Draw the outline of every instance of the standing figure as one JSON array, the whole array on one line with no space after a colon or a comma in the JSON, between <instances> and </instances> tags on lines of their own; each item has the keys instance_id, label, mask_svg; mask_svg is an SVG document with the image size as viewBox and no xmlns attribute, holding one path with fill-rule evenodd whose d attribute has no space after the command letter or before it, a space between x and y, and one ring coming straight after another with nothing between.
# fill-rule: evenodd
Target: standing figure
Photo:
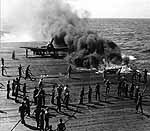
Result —
<instances>
[{"instance_id":1,"label":"standing figure","mask_svg":"<svg viewBox=\"0 0 150 131\"><path fill-rule=\"evenodd\" d=\"M96 100L100 101L100 84L98 82L95 89L96 95Z\"/></svg>"},{"instance_id":2,"label":"standing figure","mask_svg":"<svg viewBox=\"0 0 150 131\"><path fill-rule=\"evenodd\" d=\"M26 112L28 115L29 117L30 115L30 102L28 97L25 97L24 99L26 107Z\"/></svg>"},{"instance_id":3,"label":"standing figure","mask_svg":"<svg viewBox=\"0 0 150 131\"><path fill-rule=\"evenodd\" d=\"M18 96L19 89L18 85L15 85L15 102L19 101L17 100Z\"/></svg>"},{"instance_id":4,"label":"standing figure","mask_svg":"<svg viewBox=\"0 0 150 131\"><path fill-rule=\"evenodd\" d=\"M2 66L4 66L4 58L1 58Z\"/></svg>"},{"instance_id":5,"label":"standing figure","mask_svg":"<svg viewBox=\"0 0 150 131\"><path fill-rule=\"evenodd\" d=\"M33 97L35 105L37 105L37 95L39 91L37 88L38 87L35 87L33 93Z\"/></svg>"},{"instance_id":6,"label":"standing figure","mask_svg":"<svg viewBox=\"0 0 150 131\"><path fill-rule=\"evenodd\" d=\"M26 95L26 83L24 83L23 88L23 97L27 96Z\"/></svg>"},{"instance_id":7,"label":"standing figure","mask_svg":"<svg viewBox=\"0 0 150 131\"><path fill-rule=\"evenodd\" d=\"M23 101L22 104L19 108L20 116L22 125L23 124L25 124L25 119L24 121L25 113L25 108L26 110L25 103Z\"/></svg>"},{"instance_id":8,"label":"standing figure","mask_svg":"<svg viewBox=\"0 0 150 131\"><path fill-rule=\"evenodd\" d=\"M44 131L44 110L42 109L39 116L40 120L40 131Z\"/></svg>"},{"instance_id":9,"label":"standing figure","mask_svg":"<svg viewBox=\"0 0 150 131\"><path fill-rule=\"evenodd\" d=\"M105 84L106 84L106 95L108 95L110 90L110 81L108 79Z\"/></svg>"},{"instance_id":10,"label":"standing figure","mask_svg":"<svg viewBox=\"0 0 150 131\"><path fill-rule=\"evenodd\" d=\"M90 85L89 84L88 96L88 103L91 103L92 91L92 89Z\"/></svg>"},{"instance_id":11,"label":"standing figure","mask_svg":"<svg viewBox=\"0 0 150 131\"><path fill-rule=\"evenodd\" d=\"M135 86L133 82L132 83L130 89L130 97L132 100L134 91Z\"/></svg>"},{"instance_id":12,"label":"standing figure","mask_svg":"<svg viewBox=\"0 0 150 131\"><path fill-rule=\"evenodd\" d=\"M12 85L12 96L15 96L15 80L13 80Z\"/></svg>"},{"instance_id":13,"label":"standing figure","mask_svg":"<svg viewBox=\"0 0 150 131\"><path fill-rule=\"evenodd\" d=\"M68 78L72 77L71 76L71 73L72 69L71 65L69 65L67 70L68 74Z\"/></svg>"},{"instance_id":14,"label":"standing figure","mask_svg":"<svg viewBox=\"0 0 150 131\"><path fill-rule=\"evenodd\" d=\"M143 114L142 101L142 96L143 98L142 93L139 92L138 95L138 99L136 105L136 110L138 114L138 110L140 106L141 112Z\"/></svg>"},{"instance_id":15,"label":"standing figure","mask_svg":"<svg viewBox=\"0 0 150 131\"><path fill-rule=\"evenodd\" d=\"M61 112L61 97L59 96L56 97L57 103L57 111Z\"/></svg>"},{"instance_id":16,"label":"standing figure","mask_svg":"<svg viewBox=\"0 0 150 131\"><path fill-rule=\"evenodd\" d=\"M54 104L55 94L55 85L53 85L52 94L51 100L51 104Z\"/></svg>"},{"instance_id":17,"label":"standing figure","mask_svg":"<svg viewBox=\"0 0 150 131\"><path fill-rule=\"evenodd\" d=\"M140 89L139 91L139 86L136 86L135 91L135 103L137 103L139 93Z\"/></svg>"},{"instance_id":18,"label":"standing figure","mask_svg":"<svg viewBox=\"0 0 150 131\"><path fill-rule=\"evenodd\" d=\"M66 129L65 123L62 122L62 119L60 119L60 122L57 126L57 131L65 131Z\"/></svg>"},{"instance_id":19,"label":"standing figure","mask_svg":"<svg viewBox=\"0 0 150 131\"><path fill-rule=\"evenodd\" d=\"M29 78L32 82L33 79L31 77L32 74L30 69L30 65L28 65L25 72L25 79Z\"/></svg>"},{"instance_id":20,"label":"standing figure","mask_svg":"<svg viewBox=\"0 0 150 131\"><path fill-rule=\"evenodd\" d=\"M7 72L4 65L1 66L2 76L5 76L6 73L7 75ZM5 74L4 73L5 71Z\"/></svg>"},{"instance_id":21,"label":"standing figure","mask_svg":"<svg viewBox=\"0 0 150 131\"><path fill-rule=\"evenodd\" d=\"M7 99L11 98L9 96L9 94L11 89L10 86L10 81L8 81L7 86Z\"/></svg>"},{"instance_id":22,"label":"standing figure","mask_svg":"<svg viewBox=\"0 0 150 131\"><path fill-rule=\"evenodd\" d=\"M42 87L40 92L42 99L42 106L45 106L45 94L46 96L45 91Z\"/></svg>"},{"instance_id":23,"label":"standing figure","mask_svg":"<svg viewBox=\"0 0 150 131\"><path fill-rule=\"evenodd\" d=\"M70 96L69 91L66 91L64 99L64 103L66 107L67 109L68 107Z\"/></svg>"},{"instance_id":24,"label":"standing figure","mask_svg":"<svg viewBox=\"0 0 150 131\"><path fill-rule=\"evenodd\" d=\"M144 82L146 85L147 81L147 74L148 72L146 68L144 71Z\"/></svg>"},{"instance_id":25,"label":"standing figure","mask_svg":"<svg viewBox=\"0 0 150 131\"><path fill-rule=\"evenodd\" d=\"M34 110L36 122L37 122L37 128L39 128L40 124L39 115L40 117L41 108L37 106L35 110Z\"/></svg>"},{"instance_id":26,"label":"standing figure","mask_svg":"<svg viewBox=\"0 0 150 131\"><path fill-rule=\"evenodd\" d=\"M22 76L22 68L21 63L18 68L19 76L19 80Z\"/></svg>"},{"instance_id":27,"label":"standing figure","mask_svg":"<svg viewBox=\"0 0 150 131\"><path fill-rule=\"evenodd\" d=\"M47 108L46 107L45 114L45 131L48 131L49 129L49 111L48 113L49 109Z\"/></svg>"},{"instance_id":28,"label":"standing figure","mask_svg":"<svg viewBox=\"0 0 150 131\"><path fill-rule=\"evenodd\" d=\"M15 60L15 51L13 51L12 54L12 59Z\"/></svg>"},{"instance_id":29,"label":"standing figure","mask_svg":"<svg viewBox=\"0 0 150 131\"><path fill-rule=\"evenodd\" d=\"M83 104L84 94L84 87L82 87L80 94L80 100L79 104Z\"/></svg>"}]
</instances>

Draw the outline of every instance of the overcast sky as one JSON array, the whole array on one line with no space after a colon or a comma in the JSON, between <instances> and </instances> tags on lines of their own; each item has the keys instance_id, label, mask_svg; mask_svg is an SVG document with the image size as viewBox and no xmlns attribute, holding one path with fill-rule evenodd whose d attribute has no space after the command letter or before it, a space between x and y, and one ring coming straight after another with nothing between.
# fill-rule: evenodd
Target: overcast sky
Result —
<instances>
[{"instance_id":1,"label":"overcast sky","mask_svg":"<svg viewBox=\"0 0 150 131\"><path fill-rule=\"evenodd\" d=\"M91 17L102 18L150 18L150 0L67 0L72 5L74 9L79 10L86 10L90 12L91 16Z\"/></svg>"}]
</instances>

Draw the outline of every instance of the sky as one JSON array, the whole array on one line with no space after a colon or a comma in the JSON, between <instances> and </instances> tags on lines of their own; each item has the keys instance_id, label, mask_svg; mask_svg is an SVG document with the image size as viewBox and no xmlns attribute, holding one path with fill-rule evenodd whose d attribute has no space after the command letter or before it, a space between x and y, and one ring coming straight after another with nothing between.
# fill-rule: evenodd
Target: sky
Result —
<instances>
[{"instance_id":1,"label":"sky","mask_svg":"<svg viewBox=\"0 0 150 131\"><path fill-rule=\"evenodd\" d=\"M68 1L70 3L74 10L78 10L78 12L85 10L86 10L90 13L90 17L95 18L150 18L150 0L65 0Z\"/></svg>"},{"instance_id":2,"label":"sky","mask_svg":"<svg viewBox=\"0 0 150 131\"><path fill-rule=\"evenodd\" d=\"M68 2L77 13L81 16L85 10L89 12L90 15L87 15L93 18L150 18L150 0L63 0L67 2ZM21 2L21 0L0 0L1 2L1 16L6 17L8 17L5 15L11 14L8 12L12 12L13 8L17 6L17 4ZM31 1L32 3L32 0Z\"/></svg>"}]
</instances>

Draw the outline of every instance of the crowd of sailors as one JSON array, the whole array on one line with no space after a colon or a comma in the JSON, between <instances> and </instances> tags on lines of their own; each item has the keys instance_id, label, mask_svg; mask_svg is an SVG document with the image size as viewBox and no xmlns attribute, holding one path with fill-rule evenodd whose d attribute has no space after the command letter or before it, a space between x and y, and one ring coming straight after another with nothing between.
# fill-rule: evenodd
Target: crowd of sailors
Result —
<instances>
[{"instance_id":1,"label":"crowd of sailors","mask_svg":"<svg viewBox=\"0 0 150 131\"><path fill-rule=\"evenodd\" d=\"M49 125L49 107L46 106L45 99L47 95L48 95L52 96L50 100L52 105L56 106L56 111L61 113L62 109L62 105L65 105L65 109L69 109L69 104L71 95L70 94L70 90L69 85L62 84L58 84L56 83L52 85L52 89L50 94L47 94L44 89L44 87L43 78L40 79L37 87L34 88L33 93L33 98L32 96L33 102L29 96L28 96L26 83L21 84L20 79L22 78L26 80L27 79L31 80L32 81L36 79L37 78L33 78L33 75L30 69L30 65L29 64L24 72L23 67L21 64L18 67L18 77L12 81L8 80L7 87L7 99L10 99L10 95L14 98L15 102L19 102L19 98L21 95L22 100L21 105L19 108L20 116L22 124L25 124L25 117L26 115L30 117L31 113L31 105L35 105L35 109L33 113L37 124L37 128L38 128L42 131L53 131L52 129L52 125ZM125 75L121 75L120 71L117 72L118 79L117 86L117 93L118 97L129 97L130 99L134 99L134 100L136 104L136 112L138 113L139 108L141 109L141 113L143 113L142 102L142 100L143 94L145 90L141 90L139 84L140 83L146 88L147 79L147 75L148 71L145 69L143 73L137 72L135 69L132 73L131 81L129 82L127 79ZM86 93L85 91L85 87L83 86L80 91L79 98L79 103L77 104L83 104L85 103L85 99L83 98L87 97L88 101L88 103L92 103L93 99L99 102L101 101L101 96L103 95L101 91L102 86L100 83L96 83L94 90L89 83L88 91ZM105 101L109 93L112 85L111 80L108 79L106 74L104 74L104 84L103 84L105 88ZM62 119L60 119L60 123L58 124L57 129L58 131L62 131L66 130L65 124ZM5 76L6 72L6 67L4 64L4 60L5 59L1 58L2 66L1 65L2 71L2 76ZM68 78L71 78L71 73L72 69L70 65L67 70L68 74ZM91 97L95 95L95 98ZM22 75L25 74L25 76Z\"/></svg>"}]
</instances>

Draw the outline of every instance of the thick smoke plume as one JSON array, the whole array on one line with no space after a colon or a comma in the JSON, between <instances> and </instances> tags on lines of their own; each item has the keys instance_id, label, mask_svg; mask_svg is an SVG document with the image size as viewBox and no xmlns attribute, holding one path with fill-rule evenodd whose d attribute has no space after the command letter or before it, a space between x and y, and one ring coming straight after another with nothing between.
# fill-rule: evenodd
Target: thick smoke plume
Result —
<instances>
[{"instance_id":1,"label":"thick smoke plume","mask_svg":"<svg viewBox=\"0 0 150 131\"><path fill-rule=\"evenodd\" d=\"M50 40L53 36L55 44L59 45L66 45L69 49L69 61L78 66L83 66L88 67L92 66L97 67L100 62L101 64L103 58L114 63L120 63L121 59L120 50L116 44L111 41L100 38L97 33L90 31L86 19L79 18L77 14L72 11L71 6L62 0L12 0L11 6L11 10L8 14L3 16L3 28L17 35L22 35L26 40L28 35L33 40ZM7 1L9 0L4 0Z\"/></svg>"}]
</instances>

